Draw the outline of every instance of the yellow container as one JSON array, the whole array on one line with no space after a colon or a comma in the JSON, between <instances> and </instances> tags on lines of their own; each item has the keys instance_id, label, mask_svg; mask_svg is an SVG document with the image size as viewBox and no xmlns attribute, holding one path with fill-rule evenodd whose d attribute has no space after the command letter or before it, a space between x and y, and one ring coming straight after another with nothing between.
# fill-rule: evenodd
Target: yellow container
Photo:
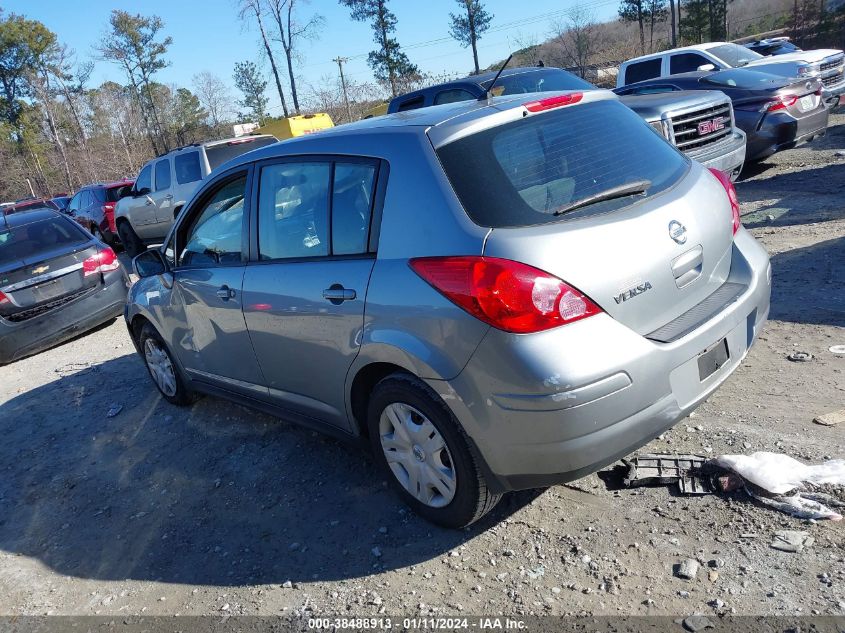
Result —
<instances>
[{"instance_id":1,"label":"yellow container","mask_svg":"<svg viewBox=\"0 0 845 633\"><path fill-rule=\"evenodd\" d=\"M328 128L334 127L331 117L326 113L317 113L315 114L302 115L274 120L255 130L254 134L271 134L280 140L284 140L313 133Z\"/></svg>"}]
</instances>

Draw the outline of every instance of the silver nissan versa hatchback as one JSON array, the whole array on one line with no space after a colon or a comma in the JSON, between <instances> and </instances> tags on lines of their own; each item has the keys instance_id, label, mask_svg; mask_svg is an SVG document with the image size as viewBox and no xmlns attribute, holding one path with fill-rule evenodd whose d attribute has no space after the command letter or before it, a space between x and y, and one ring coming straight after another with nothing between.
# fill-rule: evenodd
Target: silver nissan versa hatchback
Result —
<instances>
[{"instance_id":1,"label":"silver nissan versa hatchback","mask_svg":"<svg viewBox=\"0 0 845 633\"><path fill-rule=\"evenodd\" d=\"M606 90L518 96L450 104L381 117L273 145L242 155L218 169L186 206L161 249L139 255L133 264L141 279L130 290L125 317L133 339L157 387L171 404L188 404L198 392L219 395L338 435L368 439L377 460L406 502L422 516L443 526L464 527L486 514L505 491L548 486L582 477L633 451L684 418L735 371L763 326L769 310L770 268L767 253L741 225L736 194L728 178L687 159Z\"/></svg>"}]
</instances>

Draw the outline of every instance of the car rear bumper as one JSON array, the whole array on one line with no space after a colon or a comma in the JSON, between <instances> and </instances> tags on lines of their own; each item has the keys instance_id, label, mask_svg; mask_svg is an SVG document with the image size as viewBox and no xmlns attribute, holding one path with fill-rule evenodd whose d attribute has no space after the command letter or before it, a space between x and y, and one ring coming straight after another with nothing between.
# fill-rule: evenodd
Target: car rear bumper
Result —
<instances>
[{"instance_id":1,"label":"car rear bumper","mask_svg":"<svg viewBox=\"0 0 845 633\"><path fill-rule=\"evenodd\" d=\"M689 157L708 167L717 169L730 175L732 180L736 178L742 170L746 157L746 136L744 132L737 130L723 141L700 150L687 153Z\"/></svg>"},{"instance_id":2,"label":"car rear bumper","mask_svg":"<svg viewBox=\"0 0 845 633\"><path fill-rule=\"evenodd\" d=\"M107 282L94 291L59 307L22 322L13 322L0 318L0 366L41 351L74 337L107 321L122 314L127 294L128 279L122 269L104 275Z\"/></svg>"},{"instance_id":3,"label":"car rear bumper","mask_svg":"<svg viewBox=\"0 0 845 633\"><path fill-rule=\"evenodd\" d=\"M462 372L451 381L429 381L453 411L475 445L494 488L501 491L547 486L573 480L595 471L642 446L686 416L723 383L739 365L765 323L769 310L771 270L766 251L743 229L736 235L729 283L741 285L742 293L705 315L705 321L663 343L641 336L605 314L538 334L520 337L491 328ZM724 365L702 380L699 373L699 356L725 339L730 355Z\"/></svg>"},{"instance_id":4,"label":"car rear bumper","mask_svg":"<svg viewBox=\"0 0 845 633\"><path fill-rule=\"evenodd\" d=\"M760 160L780 151L793 148L826 133L829 117L830 108L819 108L813 113L799 120L787 113L774 113L766 115L757 131L749 138L747 154L749 160Z\"/></svg>"}]
</instances>

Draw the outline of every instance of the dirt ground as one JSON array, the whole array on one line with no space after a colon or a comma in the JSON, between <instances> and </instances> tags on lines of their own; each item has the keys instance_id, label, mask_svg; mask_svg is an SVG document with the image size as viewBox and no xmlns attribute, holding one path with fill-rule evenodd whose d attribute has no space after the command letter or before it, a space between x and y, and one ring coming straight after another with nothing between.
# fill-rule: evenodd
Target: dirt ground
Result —
<instances>
[{"instance_id":1,"label":"dirt ground","mask_svg":"<svg viewBox=\"0 0 845 633\"><path fill-rule=\"evenodd\" d=\"M232 614L362 615L367 614L732 614L776 615L845 614L845 542L842 522L804 522L756 504L743 494L681 497L667 487L618 490L605 473L544 491L512 494L482 522L462 532L437 529L409 513L363 454L353 448L264 415L207 396L187 411L167 404L157 394L131 344L121 319L72 342L0 369L0 614ZM845 425L826 427L812 423L815 415L845 407L845 357L828 352L830 345L845 344L845 156L845 115L834 116L827 138L769 159L737 184L745 222L771 253L774 279L771 320L742 367L694 415L642 450L652 452L693 452L706 455L776 451L813 462L845 456ZM800 553L788 553L770 548L773 531L785 528L809 532L816 542ZM703 565L693 581L676 577L674 567L688 557ZM797 350L815 355L810 362L790 362L786 356Z\"/></svg>"}]
</instances>

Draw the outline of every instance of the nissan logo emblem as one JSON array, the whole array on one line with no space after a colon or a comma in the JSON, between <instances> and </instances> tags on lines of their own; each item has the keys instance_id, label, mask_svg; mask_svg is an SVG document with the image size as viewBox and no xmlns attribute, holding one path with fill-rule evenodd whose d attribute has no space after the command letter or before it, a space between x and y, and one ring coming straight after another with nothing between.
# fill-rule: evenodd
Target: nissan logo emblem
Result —
<instances>
[{"instance_id":1,"label":"nissan logo emblem","mask_svg":"<svg viewBox=\"0 0 845 633\"><path fill-rule=\"evenodd\" d=\"M673 220L668 225L670 237L678 244L681 245L685 244L687 238L686 233L686 229L680 222Z\"/></svg>"}]
</instances>

